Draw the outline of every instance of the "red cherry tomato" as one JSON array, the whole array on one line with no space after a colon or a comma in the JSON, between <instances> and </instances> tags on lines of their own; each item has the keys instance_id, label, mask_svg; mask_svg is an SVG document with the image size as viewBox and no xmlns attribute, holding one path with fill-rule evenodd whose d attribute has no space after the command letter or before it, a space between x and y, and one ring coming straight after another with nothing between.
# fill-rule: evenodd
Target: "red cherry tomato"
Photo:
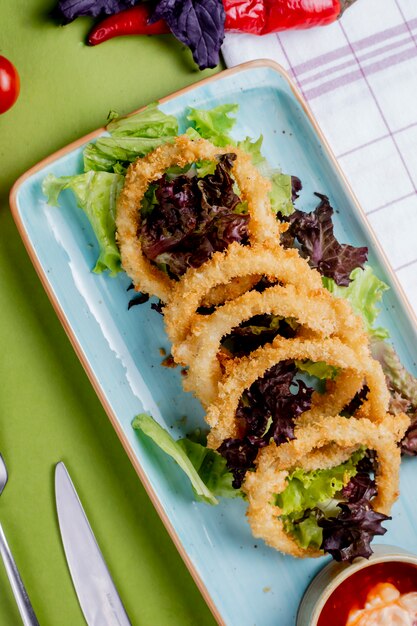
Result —
<instances>
[{"instance_id":1,"label":"red cherry tomato","mask_svg":"<svg viewBox=\"0 0 417 626\"><path fill-rule=\"evenodd\" d=\"M16 69L10 61L4 57L0 55L0 115L11 108L16 101L20 90L20 80Z\"/></svg>"}]
</instances>

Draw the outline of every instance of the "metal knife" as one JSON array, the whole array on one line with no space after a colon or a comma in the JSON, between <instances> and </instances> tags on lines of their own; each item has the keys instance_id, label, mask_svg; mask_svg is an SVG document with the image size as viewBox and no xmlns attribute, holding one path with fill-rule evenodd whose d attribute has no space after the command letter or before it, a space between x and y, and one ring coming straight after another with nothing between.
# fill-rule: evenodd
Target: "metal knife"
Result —
<instances>
[{"instance_id":1,"label":"metal knife","mask_svg":"<svg viewBox=\"0 0 417 626\"><path fill-rule=\"evenodd\" d=\"M132 626L130 622L105 562L76 491L64 463L60 462L56 465L55 476L55 490L57 510L61 536L68 565L77 596L86 621L89 626Z\"/></svg>"}]
</instances>

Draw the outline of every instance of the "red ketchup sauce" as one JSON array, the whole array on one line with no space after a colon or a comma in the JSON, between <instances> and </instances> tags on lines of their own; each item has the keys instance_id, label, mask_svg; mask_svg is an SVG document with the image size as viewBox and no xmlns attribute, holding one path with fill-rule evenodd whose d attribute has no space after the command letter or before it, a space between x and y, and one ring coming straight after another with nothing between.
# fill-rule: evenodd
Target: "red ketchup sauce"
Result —
<instances>
[{"instance_id":1,"label":"red ketchup sauce","mask_svg":"<svg viewBox=\"0 0 417 626\"><path fill-rule=\"evenodd\" d=\"M417 591L417 567L411 564L399 562L383 562L364 568L353 574L339 585L328 599L319 617L318 626L345 626L351 609L360 609L364 608L368 593L377 583L391 583L403 594Z\"/></svg>"}]
</instances>

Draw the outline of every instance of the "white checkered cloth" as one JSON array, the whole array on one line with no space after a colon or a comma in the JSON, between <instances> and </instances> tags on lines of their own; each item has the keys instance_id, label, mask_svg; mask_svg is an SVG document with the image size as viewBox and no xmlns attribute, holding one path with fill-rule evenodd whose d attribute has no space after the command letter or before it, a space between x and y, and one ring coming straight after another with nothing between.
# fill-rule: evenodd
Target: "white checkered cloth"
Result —
<instances>
[{"instance_id":1,"label":"white checkered cloth","mask_svg":"<svg viewBox=\"0 0 417 626\"><path fill-rule=\"evenodd\" d=\"M275 60L289 71L318 121L381 243L413 307L417 312L417 0L358 0L338 22L324 28L317 28L306 31L291 31L259 37L249 35L227 34L222 50L226 64L230 67L249 60L267 58Z\"/></svg>"}]
</instances>

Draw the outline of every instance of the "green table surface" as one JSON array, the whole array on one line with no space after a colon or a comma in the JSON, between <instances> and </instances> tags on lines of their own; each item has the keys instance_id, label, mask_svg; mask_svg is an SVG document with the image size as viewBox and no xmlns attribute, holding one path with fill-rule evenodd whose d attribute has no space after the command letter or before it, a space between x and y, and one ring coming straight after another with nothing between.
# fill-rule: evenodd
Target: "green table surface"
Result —
<instances>
[{"instance_id":1,"label":"green table surface","mask_svg":"<svg viewBox=\"0 0 417 626\"><path fill-rule=\"evenodd\" d=\"M21 94L15 106L0 118L0 448L9 469L9 482L0 499L0 518L40 622L42 626L82 626L84 622L69 575L60 538L54 501L53 474L56 461L63 460L69 469L133 625L156 626L211 625L215 622L150 502L86 376L36 276L11 217L8 200L9 189L18 176L45 156L103 124L111 108L124 114L198 80L211 72L197 72L188 51L171 37L125 37L90 49L83 42L92 22L86 17L62 28L49 17L54 0L3 0L0 4L0 53L14 62L21 76ZM20 620L4 570L0 563L0 625L17 626Z\"/></svg>"}]
</instances>

